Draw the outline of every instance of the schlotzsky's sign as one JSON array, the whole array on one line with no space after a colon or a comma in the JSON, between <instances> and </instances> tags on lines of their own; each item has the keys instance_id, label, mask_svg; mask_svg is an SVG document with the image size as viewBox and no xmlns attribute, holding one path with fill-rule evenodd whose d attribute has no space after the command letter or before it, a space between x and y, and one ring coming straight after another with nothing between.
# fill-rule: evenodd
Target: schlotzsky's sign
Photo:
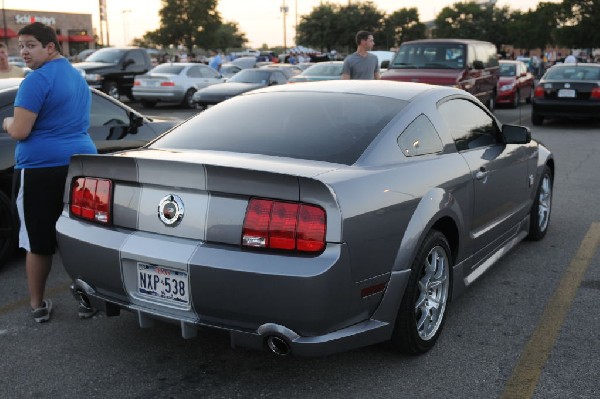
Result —
<instances>
[{"instance_id":1,"label":"schlotzsky's sign","mask_svg":"<svg viewBox=\"0 0 600 399\"><path fill-rule=\"evenodd\" d=\"M21 15L17 14L15 18L17 24L29 24L35 22L40 22L46 25L55 25L57 20L53 17L36 16L26 15Z\"/></svg>"}]
</instances>

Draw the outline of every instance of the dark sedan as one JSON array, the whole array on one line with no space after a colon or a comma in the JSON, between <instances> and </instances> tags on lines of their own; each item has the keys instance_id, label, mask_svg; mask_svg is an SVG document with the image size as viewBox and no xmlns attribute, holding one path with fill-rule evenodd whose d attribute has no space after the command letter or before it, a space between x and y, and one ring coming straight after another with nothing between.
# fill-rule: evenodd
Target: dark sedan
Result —
<instances>
[{"instance_id":1,"label":"dark sedan","mask_svg":"<svg viewBox=\"0 0 600 399\"><path fill-rule=\"evenodd\" d=\"M282 71L277 69L243 69L224 83L216 84L198 91L193 95L193 101L197 104L201 106L213 105L246 92L260 88L276 85L286 84L288 79Z\"/></svg>"},{"instance_id":2,"label":"dark sedan","mask_svg":"<svg viewBox=\"0 0 600 399\"><path fill-rule=\"evenodd\" d=\"M155 319L176 322L185 338L195 337L198 328L209 327L228 332L233 346L272 350L275 354L323 355L390 340L392 347L404 353L419 354L431 349L440 335L453 300L522 239L541 240L549 228L554 170L553 154L523 126L503 125L473 96L457 88L403 82L343 80L277 86L251 91L203 111L143 148L112 155L78 155L71 161L63 211L56 226L64 268L73 280L72 292L111 317L123 310L134 312L141 327L149 327Z\"/></svg>"},{"instance_id":3,"label":"dark sedan","mask_svg":"<svg viewBox=\"0 0 600 399\"><path fill-rule=\"evenodd\" d=\"M126 149L135 148L145 144L173 126L175 122L152 120L142 115L120 102L92 88L92 102L89 132L95 143L99 152L103 153ZM16 248L16 226L17 220L11 210L11 186L14 162L15 141L11 138L0 127L0 267ZM14 113L14 102L18 87L22 79L0 79L0 121Z\"/></svg>"},{"instance_id":4,"label":"dark sedan","mask_svg":"<svg viewBox=\"0 0 600 399\"><path fill-rule=\"evenodd\" d=\"M541 126L546 118L600 118L600 64L558 64L550 68L544 75L535 89L532 105L532 124Z\"/></svg>"},{"instance_id":5,"label":"dark sedan","mask_svg":"<svg viewBox=\"0 0 600 399\"><path fill-rule=\"evenodd\" d=\"M504 60L499 60L500 75L497 87L497 91L496 104L507 104L515 108L524 100L529 104L533 95L535 84L534 76L528 70L527 66L522 61Z\"/></svg>"}]
</instances>

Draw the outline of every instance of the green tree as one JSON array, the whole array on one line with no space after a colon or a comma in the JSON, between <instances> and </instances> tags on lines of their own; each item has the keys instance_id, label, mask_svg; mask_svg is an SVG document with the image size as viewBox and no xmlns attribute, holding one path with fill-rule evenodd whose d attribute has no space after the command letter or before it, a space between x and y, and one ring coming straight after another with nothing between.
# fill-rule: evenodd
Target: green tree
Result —
<instances>
[{"instance_id":1,"label":"green tree","mask_svg":"<svg viewBox=\"0 0 600 399\"><path fill-rule=\"evenodd\" d=\"M532 49L537 48L544 50L546 46L556 44L557 20L561 5L557 3L540 3L536 9L525 12L516 11L512 13L508 25L509 39L505 42L511 44L518 48Z\"/></svg>"},{"instance_id":2,"label":"green tree","mask_svg":"<svg viewBox=\"0 0 600 399\"><path fill-rule=\"evenodd\" d=\"M362 30L371 31L374 35L376 48L381 48L380 43L383 44L385 36L380 33L382 29L384 13L377 9L371 0L366 2L353 3L340 7L338 18L340 23L340 27L337 40L338 44L338 48L342 48L349 52L356 49L356 44L355 37L357 32Z\"/></svg>"},{"instance_id":3,"label":"green tree","mask_svg":"<svg viewBox=\"0 0 600 399\"><path fill-rule=\"evenodd\" d=\"M141 40L165 47L174 46L184 46L191 54L195 46L206 49L213 48L241 47L247 40L243 33L239 33L237 23L223 23L222 19L217 10L218 0L162 0L162 7L159 11L161 21L159 29L146 33Z\"/></svg>"},{"instance_id":4,"label":"green tree","mask_svg":"<svg viewBox=\"0 0 600 399\"><path fill-rule=\"evenodd\" d=\"M339 6L326 3L315 7L308 15L302 16L296 30L296 43L322 50L330 51L339 45L336 40L339 35L338 29L339 25L336 19L339 14Z\"/></svg>"},{"instance_id":5,"label":"green tree","mask_svg":"<svg viewBox=\"0 0 600 399\"><path fill-rule=\"evenodd\" d=\"M506 44L509 38L507 27L510 16L510 9L507 7L497 8L492 5L484 5L473 2L464 3L460 2L444 8L435 18L436 29L434 31L434 36L438 38L456 38L473 39L489 41L493 43L499 48L501 44Z\"/></svg>"},{"instance_id":6,"label":"green tree","mask_svg":"<svg viewBox=\"0 0 600 399\"><path fill-rule=\"evenodd\" d=\"M366 30L374 33L376 45L383 36L380 34L384 13L378 10L371 1L361 3L354 3L345 6L327 3L322 3L314 8L308 15L302 16L297 28L296 42L299 44L327 51L334 49L347 52L352 51L356 48L355 38L357 31Z\"/></svg>"},{"instance_id":7,"label":"green tree","mask_svg":"<svg viewBox=\"0 0 600 399\"><path fill-rule=\"evenodd\" d=\"M587 48L591 48L600 47L600 0L563 0L559 11L558 20L557 39L558 43L568 47Z\"/></svg>"},{"instance_id":8,"label":"green tree","mask_svg":"<svg viewBox=\"0 0 600 399\"><path fill-rule=\"evenodd\" d=\"M384 18L384 24L382 32L385 38L385 48L398 47L402 42L407 41L425 38L426 27L419 19L419 14L417 8L403 8L394 12L390 15Z\"/></svg>"}]
</instances>

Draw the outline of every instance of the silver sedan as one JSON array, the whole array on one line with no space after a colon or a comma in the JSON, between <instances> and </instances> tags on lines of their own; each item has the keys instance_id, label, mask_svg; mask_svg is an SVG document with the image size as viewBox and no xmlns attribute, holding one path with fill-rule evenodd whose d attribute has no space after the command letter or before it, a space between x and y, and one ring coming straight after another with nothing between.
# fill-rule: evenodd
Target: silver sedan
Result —
<instances>
[{"instance_id":1,"label":"silver sedan","mask_svg":"<svg viewBox=\"0 0 600 399\"><path fill-rule=\"evenodd\" d=\"M136 313L141 327L151 326L155 319L177 322L184 337L193 337L201 326L229 332L232 346L267 349L277 354L322 355L387 341L399 351L413 355L428 351L439 338L452 300L522 239L541 240L549 228L555 162L552 153L524 127L502 124L473 96L457 88L385 81L325 81L271 87L248 92L209 108L143 148L113 155L75 156L71 162L64 210L57 224L59 245L66 271L73 278L73 294L111 316L125 310Z\"/></svg>"},{"instance_id":2,"label":"silver sedan","mask_svg":"<svg viewBox=\"0 0 600 399\"><path fill-rule=\"evenodd\" d=\"M146 74L136 77L132 91L134 98L141 101L142 106L150 108L154 107L157 102L179 103L186 108L195 108L192 98L195 92L211 85L224 82L225 78L217 71L203 64L195 63L165 63L157 66L151 70Z\"/></svg>"}]
</instances>

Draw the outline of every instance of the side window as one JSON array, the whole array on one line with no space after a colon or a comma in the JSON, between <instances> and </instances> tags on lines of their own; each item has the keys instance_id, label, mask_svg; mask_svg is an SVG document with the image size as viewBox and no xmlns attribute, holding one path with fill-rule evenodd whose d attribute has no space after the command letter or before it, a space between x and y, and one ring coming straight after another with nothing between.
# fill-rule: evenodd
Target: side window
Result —
<instances>
[{"instance_id":1,"label":"side window","mask_svg":"<svg viewBox=\"0 0 600 399\"><path fill-rule=\"evenodd\" d=\"M189 68L187 72L187 76L193 78L198 78L202 77L202 72L200 67L198 66L193 66Z\"/></svg>"},{"instance_id":2,"label":"side window","mask_svg":"<svg viewBox=\"0 0 600 399\"><path fill-rule=\"evenodd\" d=\"M501 142L499 129L493 118L475 104L467 100L461 99L455 99L442 103L439 107L439 111L443 118L455 142L458 151L462 151L495 145Z\"/></svg>"},{"instance_id":3,"label":"side window","mask_svg":"<svg viewBox=\"0 0 600 399\"><path fill-rule=\"evenodd\" d=\"M398 144L404 155L409 157L442 152L443 146L440 138L432 123L426 116L422 114L415 119L401 134L398 138Z\"/></svg>"},{"instance_id":4,"label":"side window","mask_svg":"<svg viewBox=\"0 0 600 399\"><path fill-rule=\"evenodd\" d=\"M214 78L218 77L218 73L212 69L207 67L201 67L199 68L201 76L205 78Z\"/></svg>"},{"instance_id":5,"label":"side window","mask_svg":"<svg viewBox=\"0 0 600 399\"><path fill-rule=\"evenodd\" d=\"M130 51L125 60L129 59L133 59L134 61L134 65L142 66L145 65L145 61L143 55L140 51Z\"/></svg>"},{"instance_id":6,"label":"side window","mask_svg":"<svg viewBox=\"0 0 600 399\"><path fill-rule=\"evenodd\" d=\"M279 71L275 71L271 76L270 82L277 82L277 84L285 84L287 83L287 79L283 73Z\"/></svg>"},{"instance_id":7,"label":"side window","mask_svg":"<svg viewBox=\"0 0 600 399\"><path fill-rule=\"evenodd\" d=\"M96 94L92 93L92 101L90 117L90 128L104 126L129 125L129 118L125 110L108 100Z\"/></svg>"}]
</instances>

